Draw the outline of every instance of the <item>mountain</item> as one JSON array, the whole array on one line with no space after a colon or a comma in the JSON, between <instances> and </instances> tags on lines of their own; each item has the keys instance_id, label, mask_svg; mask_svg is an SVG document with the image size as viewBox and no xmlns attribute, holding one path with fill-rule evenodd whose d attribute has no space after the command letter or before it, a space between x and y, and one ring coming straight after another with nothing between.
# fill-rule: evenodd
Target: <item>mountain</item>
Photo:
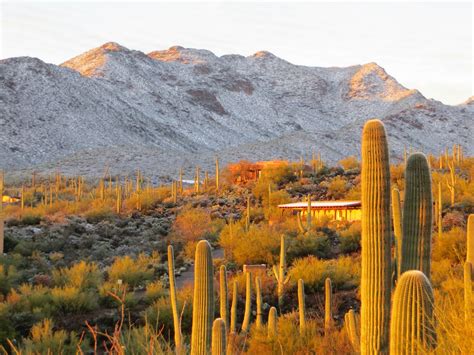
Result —
<instances>
[{"instance_id":1,"label":"mountain","mask_svg":"<svg viewBox=\"0 0 474 355\"><path fill-rule=\"evenodd\" d=\"M147 54L126 48L115 43L107 43L56 66L31 57L8 58L0 62L0 167L9 170L34 169L47 172L58 169L65 173L98 176L108 167L112 173L127 173L139 168L157 178L175 177L181 165L190 173L195 164L210 169L215 155L219 155L223 163L243 159L256 160L260 159L309 157L312 151L321 152L324 160L335 161L347 155L359 155L361 127L368 118L378 117L386 123L393 160L400 159L406 146L436 155L447 146L457 143L463 145L467 154L474 154L472 134L474 115L472 98L459 106L450 106L425 98L419 91L406 89L375 63L341 68L323 68L294 65L264 50L251 56L227 55L219 57L206 50L184 48L177 46Z\"/></svg>"}]
</instances>

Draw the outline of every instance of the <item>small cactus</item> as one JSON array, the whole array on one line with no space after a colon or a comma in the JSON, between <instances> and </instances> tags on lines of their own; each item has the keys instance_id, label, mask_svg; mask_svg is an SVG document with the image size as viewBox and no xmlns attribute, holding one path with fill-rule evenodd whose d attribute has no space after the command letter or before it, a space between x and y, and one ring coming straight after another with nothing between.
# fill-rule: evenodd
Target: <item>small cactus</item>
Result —
<instances>
[{"instance_id":1,"label":"small cactus","mask_svg":"<svg viewBox=\"0 0 474 355\"><path fill-rule=\"evenodd\" d=\"M305 297L304 286L304 282L302 279L298 279L298 304L300 327L300 335L303 335L305 331L306 327L306 314Z\"/></svg>"},{"instance_id":2,"label":"small cactus","mask_svg":"<svg viewBox=\"0 0 474 355\"><path fill-rule=\"evenodd\" d=\"M403 237L401 240L401 249L400 272L402 273L408 270L420 270L430 279L431 252L432 236L432 213L433 207L431 185L431 176L427 160L424 154L420 153L416 153L409 156L406 168L405 177L405 198L403 214Z\"/></svg>"},{"instance_id":3,"label":"small cactus","mask_svg":"<svg viewBox=\"0 0 474 355\"><path fill-rule=\"evenodd\" d=\"M286 250L285 239L283 235L281 236L280 251L280 262L278 270L277 270L276 266L273 266L273 272L277 282L278 303L280 311L283 305L284 287L288 283L289 279L286 275Z\"/></svg>"},{"instance_id":4,"label":"small cactus","mask_svg":"<svg viewBox=\"0 0 474 355\"><path fill-rule=\"evenodd\" d=\"M345 314L344 325L347 334L355 352L359 354L360 348L360 331L358 322L354 310L351 309Z\"/></svg>"},{"instance_id":5,"label":"small cactus","mask_svg":"<svg viewBox=\"0 0 474 355\"><path fill-rule=\"evenodd\" d=\"M228 297L227 278L227 274L225 265L221 265L220 270L220 281L219 285L220 289L220 315L225 324L226 328L227 330L229 326L228 311L229 306L228 303Z\"/></svg>"},{"instance_id":6,"label":"small cactus","mask_svg":"<svg viewBox=\"0 0 474 355\"><path fill-rule=\"evenodd\" d=\"M256 299L256 325L257 329L261 329L262 325L263 325L262 312L262 300L261 285L261 281L259 276L255 277L255 283L256 289L255 287Z\"/></svg>"},{"instance_id":7,"label":"small cactus","mask_svg":"<svg viewBox=\"0 0 474 355\"><path fill-rule=\"evenodd\" d=\"M330 278L326 278L325 281L325 315L324 322L325 334L327 335L332 327L333 320L332 315L332 283Z\"/></svg>"},{"instance_id":8,"label":"small cactus","mask_svg":"<svg viewBox=\"0 0 474 355\"><path fill-rule=\"evenodd\" d=\"M222 318L218 318L214 320L212 328L212 336L211 355L225 355L227 346L226 335L226 328L224 320Z\"/></svg>"},{"instance_id":9,"label":"small cactus","mask_svg":"<svg viewBox=\"0 0 474 355\"><path fill-rule=\"evenodd\" d=\"M267 328L268 328L268 338L272 340L276 338L277 334L277 322L278 320L277 311L275 307L271 307L269 312Z\"/></svg>"},{"instance_id":10,"label":"small cactus","mask_svg":"<svg viewBox=\"0 0 474 355\"><path fill-rule=\"evenodd\" d=\"M391 316L390 337L390 354L407 354L430 353L436 347L436 337L433 313L434 303L433 291L429 280L420 270L410 270L403 273L398 281L394 294Z\"/></svg>"},{"instance_id":11,"label":"small cactus","mask_svg":"<svg viewBox=\"0 0 474 355\"><path fill-rule=\"evenodd\" d=\"M172 309L173 316L174 330L174 334L176 353L179 354L182 352L182 345L181 322L177 302L177 297L175 279L174 253L173 246L169 244L168 249L168 273L169 277L170 297Z\"/></svg>"},{"instance_id":12,"label":"small cactus","mask_svg":"<svg viewBox=\"0 0 474 355\"><path fill-rule=\"evenodd\" d=\"M362 135L362 167L361 171L362 233L361 241L362 251L361 290L361 354L387 353L389 345L389 325L391 293L391 248L390 183L390 171L388 145L384 126L380 120L371 120L365 123Z\"/></svg>"},{"instance_id":13,"label":"small cactus","mask_svg":"<svg viewBox=\"0 0 474 355\"><path fill-rule=\"evenodd\" d=\"M210 348L211 335L211 331L214 314L214 300L213 269L211 250L210 244L205 240L200 240L196 246L195 261L195 272L194 285L193 308L192 327L191 342L191 355L203 355L207 354Z\"/></svg>"},{"instance_id":14,"label":"small cactus","mask_svg":"<svg viewBox=\"0 0 474 355\"><path fill-rule=\"evenodd\" d=\"M246 293L245 304L244 319L242 325L242 331L244 332L248 332L249 330L250 325L251 307L251 274L248 272L246 272Z\"/></svg>"}]
</instances>

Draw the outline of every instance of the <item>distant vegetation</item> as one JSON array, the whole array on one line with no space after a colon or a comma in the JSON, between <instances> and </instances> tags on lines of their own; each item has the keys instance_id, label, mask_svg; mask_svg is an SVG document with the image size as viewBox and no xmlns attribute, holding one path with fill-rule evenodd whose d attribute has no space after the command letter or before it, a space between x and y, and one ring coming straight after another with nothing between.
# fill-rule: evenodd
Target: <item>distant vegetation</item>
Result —
<instances>
[{"instance_id":1,"label":"distant vegetation","mask_svg":"<svg viewBox=\"0 0 474 355\"><path fill-rule=\"evenodd\" d=\"M383 126L373 121L364 130L362 162L349 156L332 167L315 154L307 161L260 164L243 161L222 168L216 159L216 171L209 173L196 169L195 185L184 185L182 174L170 184L155 186L139 171L132 177L106 175L98 181L58 174L49 177L35 174L27 181L0 181L0 188L10 201L2 205L5 227L0 265L0 342L6 353L105 353L206 353L221 354L226 347L230 353L267 354L342 353L366 352L366 346L380 346L380 352L400 353L399 346L409 344L423 352L450 353L470 353L474 350L472 310L472 264L474 260L474 216L467 217L474 212L474 158L463 156L462 148L457 145L436 157L406 152L405 163L389 165ZM328 217L299 222L294 214L277 209L279 204L305 200L308 195L314 200L363 200L363 221L335 221ZM196 257L194 277L199 278L198 289L181 284L179 275L187 271ZM243 265L266 264L249 275L242 272ZM411 304L422 305L423 317L416 318ZM211 259L211 249L222 249L223 257ZM400 197L400 205L389 198L395 194Z\"/></svg>"}]
</instances>

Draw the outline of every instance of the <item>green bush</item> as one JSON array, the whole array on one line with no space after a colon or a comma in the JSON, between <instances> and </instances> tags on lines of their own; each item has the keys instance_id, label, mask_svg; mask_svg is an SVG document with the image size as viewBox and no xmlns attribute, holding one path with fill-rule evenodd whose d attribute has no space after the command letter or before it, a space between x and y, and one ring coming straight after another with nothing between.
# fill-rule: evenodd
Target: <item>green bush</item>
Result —
<instances>
[{"instance_id":1,"label":"green bush","mask_svg":"<svg viewBox=\"0 0 474 355\"><path fill-rule=\"evenodd\" d=\"M360 243L361 239L361 222L354 222L346 229L341 231L339 237L340 235L340 251L345 254L353 253L354 252L359 251L361 247Z\"/></svg>"},{"instance_id":2,"label":"green bush","mask_svg":"<svg viewBox=\"0 0 474 355\"><path fill-rule=\"evenodd\" d=\"M75 313L88 312L98 308L98 298L97 293L89 291L81 291L78 287L72 286L64 286L62 287L56 287L51 290L51 296L53 307L53 312L56 314L70 314Z\"/></svg>"},{"instance_id":3,"label":"green bush","mask_svg":"<svg viewBox=\"0 0 474 355\"><path fill-rule=\"evenodd\" d=\"M129 256L119 257L115 258L114 263L108 268L108 280L113 283L117 283L120 279L122 283L132 288L133 288L139 285L143 285L148 281L152 280L154 276L154 271L153 267L159 260L159 256L156 255L149 257L144 254L140 254L135 260Z\"/></svg>"},{"instance_id":4,"label":"green bush","mask_svg":"<svg viewBox=\"0 0 474 355\"><path fill-rule=\"evenodd\" d=\"M95 263L88 263L84 261L81 261L68 268L64 268L53 270L53 280L57 286L73 286L83 290L88 289L97 289L101 282L101 273Z\"/></svg>"}]
</instances>

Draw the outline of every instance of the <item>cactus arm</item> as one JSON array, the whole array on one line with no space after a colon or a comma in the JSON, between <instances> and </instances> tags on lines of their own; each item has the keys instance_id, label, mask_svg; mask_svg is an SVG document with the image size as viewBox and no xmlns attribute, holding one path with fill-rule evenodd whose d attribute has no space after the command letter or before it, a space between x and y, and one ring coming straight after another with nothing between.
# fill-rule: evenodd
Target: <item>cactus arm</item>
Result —
<instances>
[{"instance_id":1,"label":"cactus arm","mask_svg":"<svg viewBox=\"0 0 474 355\"><path fill-rule=\"evenodd\" d=\"M221 265L219 275L220 273L220 281L219 285L220 293L220 315L225 324L226 328L227 330L229 326L228 311L229 306L228 303L228 298L227 277L226 273L227 274L225 265Z\"/></svg>"},{"instance_id":2,"label":"cactus arm","mask_svg":"<svg viewBox=\"0 0 474 355\"><path fill-rule=\"evenodd\" d=\"M226 335L226 328L224 320L222 318L218 318L214 320L212 330L212 338L211 355L225 355L227 346Z\"/></svg>"}]
</instances>

